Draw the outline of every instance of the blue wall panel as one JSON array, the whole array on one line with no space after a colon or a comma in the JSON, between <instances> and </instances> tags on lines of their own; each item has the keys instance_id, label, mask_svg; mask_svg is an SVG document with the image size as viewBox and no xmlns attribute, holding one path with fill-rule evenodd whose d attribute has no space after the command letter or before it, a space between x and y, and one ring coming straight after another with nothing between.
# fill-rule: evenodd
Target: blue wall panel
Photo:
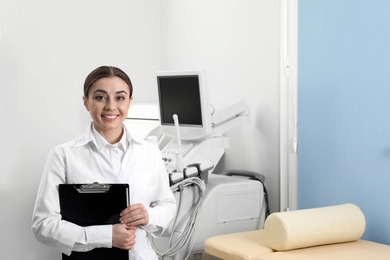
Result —
<instances>
[{"instance_id":1,"label":"blue wall panel","mask_svg":"<svg viewBox=\"0 0 390 260\"><path fill-rule=\"evenodd\" d=\"M299 0L298 23L298 106L299 128L298 172L298 208L309 208L349 202L357 204L363 211L366 217L367 227L363 238L374 241L390 244L390 14L390 0Z\"/></svg>"}]
</instances>

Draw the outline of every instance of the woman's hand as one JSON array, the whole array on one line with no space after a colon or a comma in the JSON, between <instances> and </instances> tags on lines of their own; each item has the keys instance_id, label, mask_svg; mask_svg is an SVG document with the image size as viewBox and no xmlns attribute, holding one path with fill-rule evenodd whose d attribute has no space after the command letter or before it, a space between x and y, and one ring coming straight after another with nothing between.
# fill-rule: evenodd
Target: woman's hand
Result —
<instances>
[{"instance_id":1,"label":"woman's hand","mask_svg":"<svg viewBox=\"0 0 390 260\"><path fill-rule=\"evenodd\" d=\"M114 224L112 230L112 246L118 248L124 249L126 250L130 250L134 247L135 241L135 232L136 228L137 227L133 226L130 227L123 224Z\"/></svg>"},{"instance_id":2,"label":"woman's hand","mask_svg":"<svg viewBox=\"0 0 390 260\"><path fill-rule=\"evenodd\" d=\"M120 221L122 224L126 224L128 226L140 226L147 225L149 222L149 217L148 213L143 204L139 203L137 204L131 205L121 212L120 216Z\"/></svg>"}]
</instances>

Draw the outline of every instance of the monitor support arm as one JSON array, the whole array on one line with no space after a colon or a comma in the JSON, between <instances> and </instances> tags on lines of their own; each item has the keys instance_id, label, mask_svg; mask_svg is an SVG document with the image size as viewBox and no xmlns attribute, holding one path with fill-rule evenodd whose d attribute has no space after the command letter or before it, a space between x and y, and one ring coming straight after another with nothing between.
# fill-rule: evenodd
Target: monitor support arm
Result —
<instances>
[{"instance_id":1,"label":"monitor support arm","mask_svg":"<svg viewBox=\"0 0 390 260\"><path fill-rule=\"evenodd\" d=\"M243 100L237 103L230 106L219 111L215 111L212 115L212 135L216 136L224 134L226 132L243 124L246 124L250 122L250 110L248 106Z\"/></svg>"}]
</instances>

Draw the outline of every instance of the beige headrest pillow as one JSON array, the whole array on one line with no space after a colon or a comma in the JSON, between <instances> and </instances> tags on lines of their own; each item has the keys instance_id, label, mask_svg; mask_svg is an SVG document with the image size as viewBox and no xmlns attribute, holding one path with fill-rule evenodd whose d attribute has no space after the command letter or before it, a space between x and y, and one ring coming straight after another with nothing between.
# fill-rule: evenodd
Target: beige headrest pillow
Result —
<instances>
[{"instance_id":1,"label":"beige headrest pillow","mask_svg":"<svg viewBox=\"0 0 390 260\"><path fill-rule=\"evenodd\" d=\"M354 241L360 239L364 232L366 224L364 215L361 211L360 208L353 204L344 204L340 205L318 208L276 213L271 214L267 219L264 226L264 231L267 245L274 250L281 251L320 245Z\"/></svg>"}]
</instances>

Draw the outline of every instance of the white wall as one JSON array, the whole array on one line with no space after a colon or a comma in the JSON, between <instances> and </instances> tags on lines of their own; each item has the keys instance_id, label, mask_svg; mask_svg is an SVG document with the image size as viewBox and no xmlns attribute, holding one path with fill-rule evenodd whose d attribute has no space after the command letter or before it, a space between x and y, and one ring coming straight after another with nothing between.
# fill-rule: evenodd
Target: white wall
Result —
<instances>
[{"instance_id":1,"label":"white wall","mask_svg":"<svg viewBox=\"0 0 390 260\"><path fill-rule=\"evenodd\" d=\"M119 66L129 73L136 87L135 98L150 101L154 86L153 76L159 65L159 5L154 1L135 1L123 0L101 1L54 1L48 0L26 1L0 0L1 23L0 70L0 108L2 121L0 129L1 147L0 201L1 209L0 219L1 241L0 245L1 259L29 259L46 260L61 259L59 254L35 241L30 226L32 210L40 178L49 149L56 145L76 137L89 123L89 115L82 105L82 88L85 77L92 69L103 64Z\"/></svg>"},{"instance_id":2,"label":"white wall","mask_svg":"<svg viewBox=\"0 0 390 260\"><path fill-rule=\"evenodd\" d=\"M201 69L205 72L210 102L218 109L238 101L245 100L251 108L251 125L245 125L228 133L231 138L231 149L227 150L225 156L215 171L221 171L227 169L242 169L260 172L266 176L266 184L270 192L271 210L279 210L279 97L280 7L280 1L264 0L216 0L212 1L204 0L196 1L174 1L164 2L161 12L162 20L161 41L162 45L162 69Z\"/></svg>"},{"instance_id":3,"label":"white wall","mask_svg":"<svg viewBox=\"0 0 390 260\"><path fill-rule=\"evenodd\" d=\"M217 108L242 99L249 104L252 114L252 124L232 131L232 149L228 151L218 169L232 168L252 170L265 174L273 209L278 211L279 205L278 185L279 171L279 0L191 1L147 1L125 0L99 1L0 0L1 43L0 48L0 110L2 121L0 129L0 207L0 228L2 235L0 250L3 259L61 259L59 254L35 241L30 230L31 214L40 178L48 152L54 146L77 136L88 124L90 118L81 103L82 87L85 76L94 68L103 64L119 66L128 72L135 86L135 102L157 102L154 74L155 70L187 67L204 69L208 80L210 100Z\"/></svg>"}]
</instances>

